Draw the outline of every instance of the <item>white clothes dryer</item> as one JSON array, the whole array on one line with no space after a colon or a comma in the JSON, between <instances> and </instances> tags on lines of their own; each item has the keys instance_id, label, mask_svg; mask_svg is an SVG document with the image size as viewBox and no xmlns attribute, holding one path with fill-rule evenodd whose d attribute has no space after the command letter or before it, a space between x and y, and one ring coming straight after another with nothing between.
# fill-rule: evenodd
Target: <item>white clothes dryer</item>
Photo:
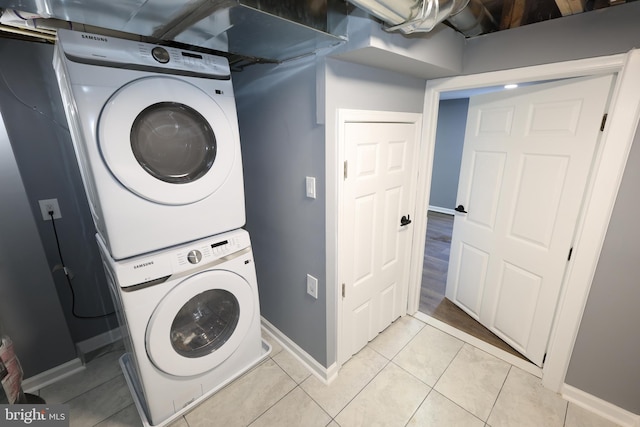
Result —
<instances>
[{"instance_id":1,"label":"white clothes dryer","mask_svg":"<svg viewBox=\"0 0 640 427\"><path fill-rule=\"evenodd\" d=\"M60 29L53 61L79 166L95 225L114 259L122 259L242 227L246 221L240 143L236 107L229 65L226 58L179 49Z\"/></svg>"},{"instance_id":2,"label":"white clothes dryer","mask_svg":"<svg viewBox=\"0 0 640 427\"><path fill-rule=\"evenodd\" d=\"M241 229L149 254L119 261L113 259L99 234L96 235L110 288L123 332L128 361L123 370L134 399L141 409L141 418L151 425L164 424L174 419L267 357L270 347L261 340L259 301L255 270L249 235L245 230Z\"/></svg>"}]
</instances>

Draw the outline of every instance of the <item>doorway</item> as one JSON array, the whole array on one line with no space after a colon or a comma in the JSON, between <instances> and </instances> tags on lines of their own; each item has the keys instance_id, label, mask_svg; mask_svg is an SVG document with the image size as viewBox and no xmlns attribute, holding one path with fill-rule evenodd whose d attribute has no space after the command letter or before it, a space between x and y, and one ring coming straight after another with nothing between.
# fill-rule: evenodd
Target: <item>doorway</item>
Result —
<instances>
[{"instance_id":1,"label":"doorway","mask_svg":"<svg viewBox=\"0 0 640 427\"><path fill-rule=\"evenodd\" d=\"M418 212L427 212L429 204L429 195L438 112L438 106L441 96L449 92L503 85L509 83L547 80L619 72L609 111L609 121L603 135L603 141L596 154L594 161L594 172L589 183L588 194L578 226L575 238L579 245L579 250L574 252L571 265L564 278L560 302L554 321L545 365L540 371L544 387L560 392L564 380L594 271L596 267L622 175L618 172L624 168L640 114L639 83L633 80L634 72L640 72L640 53L632 50L629 54L587 59L472 75L433 80L427 83L425 100L424 143L421 159L419 188L423 188L424 192L418 192L417 208ZM427 220L426 214L423 218L416 215L414 245L412 249L411 292L409 306L409 313L418 312ZM624 114L630 110L634 114Z\"/></svg>"},{"instance_id":2,"label":"doorway","mask_svg":"<svg viewBox=\"0 0 640 427\"><path fill-rule=\"evenodd\" d=\"M446 297L452 302L537 365L542 366L564 272L570 264L567 258L573 239L585 188L589 179L593 153L602 134L599 123L605 112L613 79L610 75L565 80L470 97L457 197L460 204L456 209L447 282ZM434 174L432 190L436 183Z\"/></svg>"}]
</instances>

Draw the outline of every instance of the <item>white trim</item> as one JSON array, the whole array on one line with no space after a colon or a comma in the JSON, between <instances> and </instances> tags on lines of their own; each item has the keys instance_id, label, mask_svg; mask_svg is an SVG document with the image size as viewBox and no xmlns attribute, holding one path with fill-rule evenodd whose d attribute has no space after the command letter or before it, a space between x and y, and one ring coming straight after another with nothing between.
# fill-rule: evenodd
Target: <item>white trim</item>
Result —
<instances>
[{"instance_id":1,"label":"white trim","mask_svg":"<svg viewBox=\"0 0 640 427\"><path fill-rule=\"evenodd\" d=\"M84 370L85 367L79 357L65 363L26 379L22 383L22 387L25 393L33 393L47 386Z\"/></svg>"},{"instance_id":2,"label":"white trim","mask_svg":"<svg viewBox=\"0 0 640 427\"><path fill-rule=\"evenodd\" d=\"M90 338L77 343L76 346L76 350L80 358L84 360L86 354L118 341L122 339L123 335L119 326L113 329L112 329Z\"/></svg>"},{"instance_id":3,"label":"white trim","mask_svg":"<svg viewBox=\"0 0 640 427\"><path fill-rule=\"evenodd\" d=\"M455 210L450 208L446 208L430 205L429 204L428 210L431 211L444 214L451 215L455 215Z\"/></svg>"},{"instance_id":4,"label":"white trim","mask_svg":"<svg viewBox=\"0 0 640 427\"><path fill-rule=\"evenodd\" d=\"M532 363L507 352L473 336L463 331L449 325L433 317L427 315L421 312L416 312L413 317L431 326L481 350L525 371L539 378L542 378L542 369Z\"/></svg>"},{"instance_id":5,"label":"white trim","mask_svg":"<svg viewBox=\"0 0 640 427\"><path fill-rule=\"evenodd\" d=\"M283 333L267 320L261 316L261 320L263 331L267 333L287 351L290 353L314 375L325 384L328 385L337 377L338 369L337 363L332 364L330 367L326 368L319 363L311 356Z\"/></svg>"},{"instance_id":6,"label":"white trim","mask_svg":"<svg viewBox=\"0 0 640 427\"><path fill-rule=\"evenodd\" d=\"M628 411L599 398L587 393L568 384L563 384L561 393L563 398L591 412L623 427L636 427L640 426L640 415L635 414Z\"/></svg>"},{"instance_id":7,"label":"white trim","mask_svg":"<svg viewBox=\"0 0 640 427\"><path fill-rule=\"evenodd\" d=\"M634 49L627 54L587 59L427 81L424 105L423 143L420 159L420 180L418 187L417 212L427 212L435 142L440 94L446 92L515 83L613 73L619 73L609 111L609 120L602 139L602 148L594 165L592 184L582 212L582 221L577 230L574 258L566 274L553 328L542 378L543 386L557 392L563 384L589 291L637 124L640 117L640 82L637 78L640 73L640 51ZM416 215L410 282L413 286L409 313L418 312L426 227L426 215Z\"/></svg>"}]
</instances>

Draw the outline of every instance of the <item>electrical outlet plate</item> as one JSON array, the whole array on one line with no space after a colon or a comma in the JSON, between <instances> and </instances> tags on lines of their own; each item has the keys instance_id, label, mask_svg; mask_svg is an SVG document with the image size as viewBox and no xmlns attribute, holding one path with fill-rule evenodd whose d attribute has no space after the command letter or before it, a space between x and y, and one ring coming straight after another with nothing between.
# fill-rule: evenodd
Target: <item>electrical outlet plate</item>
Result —
<instances>
[{"instance_id":1,"label":"electrical outlet plate","mask_svg":"<svg viewBox=\"0 0 640 427\"><path fill-rule=\"evenodd\" d=\"M53 219L61 219L61 212L59 207L58 200L54 198L55 199L49 199L39 200L40 209L42 214L43 220L47 221L52 219L49 213L51 211L53 211Z\"/></svg>"},{"instance_id":2,"label":"electrical outlet plate","mask_svg":"<svg viewBox=\"0 0 640 427\"><path fill-rule=\"evenodd\" d=\"M318 279L308 274L307 275L307 293L313 297L317 299L318 297Z\"/></svg>"}]
</instances>

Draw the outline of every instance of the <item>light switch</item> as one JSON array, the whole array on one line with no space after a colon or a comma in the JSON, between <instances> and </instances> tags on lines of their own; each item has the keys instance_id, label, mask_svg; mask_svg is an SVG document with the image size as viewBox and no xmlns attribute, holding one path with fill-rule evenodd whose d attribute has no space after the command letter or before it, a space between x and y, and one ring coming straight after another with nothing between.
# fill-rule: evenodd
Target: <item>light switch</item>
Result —
<instances>
[{"instance_id":1,"label":"light switch","mask_svg":"<svg viewBox=\"0 0 640 427\"><path fill-rule=\"evenodd\" d=\"M316 197L316 182L315 177L308 177L307 175L306 180L306 197L315 199Z\"/></svg>"}]
</instances>

